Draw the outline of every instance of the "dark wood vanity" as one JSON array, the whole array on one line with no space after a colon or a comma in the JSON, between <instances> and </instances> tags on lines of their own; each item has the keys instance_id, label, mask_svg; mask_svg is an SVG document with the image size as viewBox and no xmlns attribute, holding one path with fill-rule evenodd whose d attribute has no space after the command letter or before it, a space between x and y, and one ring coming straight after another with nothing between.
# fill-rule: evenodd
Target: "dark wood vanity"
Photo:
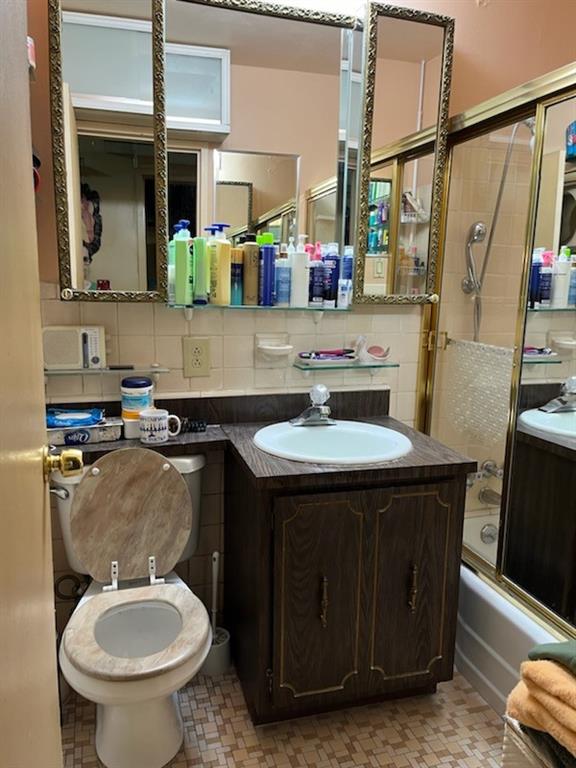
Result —
<instances>
[{"instance_id":1,"label":"dark wood vanity","mask_svg":"<svg viewBox=\"0 0 576 768\"><path fill-rule=\"evenodd\" d=\"M388 392L335 392L330 402L337 418L359 419L397 430L412 440L412 452L383 464L340 466L302 463L277 458L255 448L253 437L262 425L287 419L303 409L305 394L164 402L170 411L194 417L200 407L214 425L205 433L180 435L157 449L168 455L224 450L224 626L231 631L233 659L253 722L263 723L382 699L434 692L437 683L452 677L466 476L477 464L384 414L388 408ZM141 444L137 440L83 446L87 464L113 449Z\"/></svg>"},{"instance_id":2,"label":"dark wood vanity","mask_svg":"<svg viewBox=\"0 0 576 768\"><path fill-rule=\"evenodd\" d=\"M401 431L411 439L415 449L405 457L379 466L348 468L297 463L263 454L251 442L258 426L235 425L223 428L230 441L225 474L225 608L227 625L232 634L234 659L251 715L256 724L392 697L433 692L438 682L452 678L466 473L473 471L476 464L388 417L369 421Z\"/></svg>"}]
</instances>

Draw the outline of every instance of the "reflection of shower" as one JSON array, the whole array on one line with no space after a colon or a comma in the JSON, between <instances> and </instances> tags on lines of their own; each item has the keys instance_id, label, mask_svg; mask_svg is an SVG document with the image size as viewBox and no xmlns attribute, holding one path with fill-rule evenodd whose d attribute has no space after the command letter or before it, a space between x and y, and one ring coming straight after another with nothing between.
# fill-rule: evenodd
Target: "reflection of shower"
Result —
<instances>
[{"instance_id":1,"label":"reflection of shower","mask_svg":"<svg viewBox=\"0 0 576 768\"><path fill-rule=\"evenodd\" d=\"M479 337L482 312L482 304L481 300L483 283L489 261L493 239L499 217L501 202L507 177L516 135L520 126L524 124L529 130L531 135L530 142L530 150L533 151L535 135L535 119L531 117L514 124L510 135L494 209L491 226L489 232L484 257L479 276L477 269L472 246L476 243L484 242L487 232L487 228L485 222L479 221L471 225L466 245L466 255L467 275L462 281L462 290L467 294L474 294L474 341L479 341Z\"/></svg>"}]
</instances>

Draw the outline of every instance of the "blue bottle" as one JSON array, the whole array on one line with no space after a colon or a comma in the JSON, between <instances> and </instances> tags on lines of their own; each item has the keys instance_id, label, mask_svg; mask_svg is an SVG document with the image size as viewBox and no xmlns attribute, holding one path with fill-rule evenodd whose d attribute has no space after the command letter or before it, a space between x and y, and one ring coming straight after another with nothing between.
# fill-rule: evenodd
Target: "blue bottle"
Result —
<instances>
[{"instance_id":1,"label":"blue bottle","mask_svg":"<svg viewBox=\"0 0 576 768\"><path fill-rule=\"evenodd\" d=\"M271 244L263 244L260 249L259 289L259 299L258 304L261 306L273 306L275 278L275 247Z\"/></svg>"},{"instance_id":2,"label":"blue bottle","mask_svg":"<svg viewBox=\"0 0 576 768\"><path fill-rule=\"evenodd\" d=\"M529 294L530 309L534 309L536 303L539 303L540 299L541 267L543 263L542 254L545 250L542 248L537 248L533 251L530 277Z\"/></svg>"}]
</instances>

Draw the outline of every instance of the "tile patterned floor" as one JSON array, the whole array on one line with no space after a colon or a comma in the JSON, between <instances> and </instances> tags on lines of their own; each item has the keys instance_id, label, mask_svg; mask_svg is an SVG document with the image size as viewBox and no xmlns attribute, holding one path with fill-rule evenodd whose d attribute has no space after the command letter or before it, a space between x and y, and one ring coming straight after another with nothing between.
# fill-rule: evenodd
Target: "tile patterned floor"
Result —
<instances>
[{"instance_id":1,"label":"tile patterned floor","mask_svg":"<svg viewBox=\"0 0 576 768\"><path fill-rule=\"evenodd\" d=\"M440 684L436 695L399 700L255 728L249 719L239 683L234 674L213 680L199 676L179 694L185 728L185 743L169 768L196 768L200 766L223 766L230 768L429 768L498 768L503 729L500 719L459 674L449 683ZM63 734L65 768L98 768L102 765L95 754L94 745L95 708L92 704L75 695L65 707Z\"/></svg>"}]
</instances>

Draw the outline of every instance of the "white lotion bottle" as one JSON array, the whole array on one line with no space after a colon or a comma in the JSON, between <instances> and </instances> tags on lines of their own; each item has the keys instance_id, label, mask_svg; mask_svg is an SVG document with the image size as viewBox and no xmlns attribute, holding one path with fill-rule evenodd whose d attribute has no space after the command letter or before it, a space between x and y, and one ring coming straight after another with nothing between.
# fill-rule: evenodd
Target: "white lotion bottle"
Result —
<instances>
[{"instance_id":1,"label":"white lotion bottle","mask_svg":"<svg viewBox=\"0 0 576 768\"><path fill-rule=\"evenodd\" d=\"M304 246L307 235L301 233L298 237L298 245L295 252L292 255L292 269L291 282L290 307L304 308L308 307L309 295L309 259Z\"/></svg>"},{"instance_id":2,"label":"white lotion bottle","mask_svg":"<svg viewBox=\"0 0 576 768\"><path fill-rule=\"evenodd\" d=\"M568 305L568 300L570 284L570 262L567 257L564 247L554 264L552 276L551 301L550 305L552 309L565 309Z\"/></svg>"}]
</instances>

